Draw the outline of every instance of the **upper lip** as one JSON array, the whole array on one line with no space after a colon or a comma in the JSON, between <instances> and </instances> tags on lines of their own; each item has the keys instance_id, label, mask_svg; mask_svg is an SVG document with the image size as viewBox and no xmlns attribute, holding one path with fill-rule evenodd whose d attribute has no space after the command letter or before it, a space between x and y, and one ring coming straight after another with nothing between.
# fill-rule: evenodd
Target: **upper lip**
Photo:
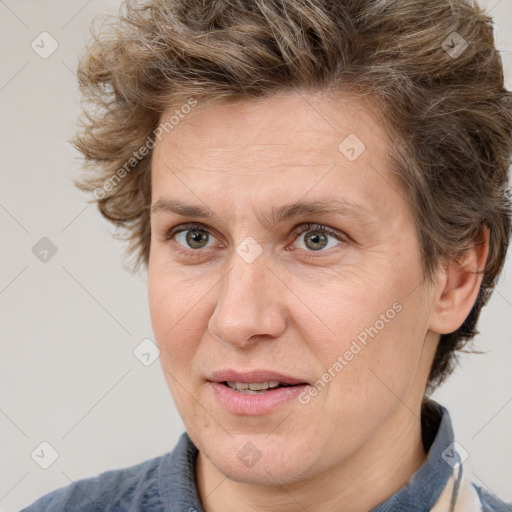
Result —
<instances>
[{"instance_id":1,"label":"upper lip","mask_svg":"<svg viewBox=\"0 0 512 512\"><path fill-rule=\"evenodd\" d=\"M224 369L213 372L208 379L210 382L233 382L254 383L258 383L274 381L281 383L294 385L308 383L303 379L297 378L269 370L262 369L258 369L247 371L238 371L231 369Z\"/></svg>"}]
</instances>

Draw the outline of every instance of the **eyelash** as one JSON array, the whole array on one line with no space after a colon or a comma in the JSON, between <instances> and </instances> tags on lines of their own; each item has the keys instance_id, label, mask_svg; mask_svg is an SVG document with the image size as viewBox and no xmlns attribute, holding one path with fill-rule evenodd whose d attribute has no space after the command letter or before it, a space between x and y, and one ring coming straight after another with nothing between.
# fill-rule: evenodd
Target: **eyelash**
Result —
<instances>
[{"instance_id":1,"label":"eyelash","mask_svg":"<svg viewBox=\"0 0 512 512\"><path fill-rule=\"evenodd\" d=\"M310 223L306 223L300 225L292 230L292 233L298 237L299 236L309 231L321 231L343 243L348 242L348 236L337 232L321 224ZM195 229L211 234L209 230L204 227L200 224L194 223L185 223L187 224L182 224L168 230L165 235L164 240L167 242L174 238L174 236L182 232ZM186 249L177 243L177 253L182 253L188 255L193 254L194 257L201 256L201 249ZM323 256L316 256L314 251L308 251L303 255L307 258L317 258ZM319 250L320 253L329 253L330 249L326 251Z\"/></svg>"}]
</instances>

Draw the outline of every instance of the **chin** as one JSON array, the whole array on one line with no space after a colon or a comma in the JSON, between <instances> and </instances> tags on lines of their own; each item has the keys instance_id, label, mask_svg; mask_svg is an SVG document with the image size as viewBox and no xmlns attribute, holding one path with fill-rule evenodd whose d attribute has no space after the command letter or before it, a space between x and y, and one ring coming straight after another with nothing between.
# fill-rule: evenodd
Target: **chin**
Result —
<instances>
[{"instance_id":1,"label":"chin","mask_svg":"<svg viewBox=\"0 0 512 512\"><path fill-rule=\"evenodd\" d=\"M314 447L307 443L302 443L298 446L290 446L277 437L271 440L267 433L258 435L239 434L232 437L224 432L222 442L217 435L211 440L202 438L198 446L202 453L216 468L220 472L231 480L242 483L272 486L290 484L312 476L314 463L304 450L305 445L309 446L311 455L314 451Z\"/></svg>"}]
</instances>

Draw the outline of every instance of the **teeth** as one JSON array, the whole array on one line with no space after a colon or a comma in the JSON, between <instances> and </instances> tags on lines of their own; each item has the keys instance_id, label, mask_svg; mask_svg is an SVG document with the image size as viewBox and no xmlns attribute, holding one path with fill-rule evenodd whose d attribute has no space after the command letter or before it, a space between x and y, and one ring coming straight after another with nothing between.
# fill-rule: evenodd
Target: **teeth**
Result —
<instances>
[{"instance_id":1,"label":"teeth","mask_svg":"<svg viewBox=\"0 0 512 512\"><path fill-rule=\"evenodd\" d=\"M238 382L232 382L228 381L227 384L230 388L239 390L241 390L239 391L248 389L249 385L250 384Z\"/></svg>"},{"instance_id":2,"label":"teeth","mask_svg":"<svg viewBox=\"0 0 512 512\"><path fill-rule=\"evenodd\" d=\"M281 384L277 381L271 381L259 383L253 383L235 382L229 381L225 383L232 389L237 391L249 393L254 392L259 392L278 387Z\"/></svg>"},{"instance_id":3,"label":"teeth","mask_svg":"<svg viewBox=\"0 0 512 512\"><path fill-rule=\"evenodd\" d=\"M265 383L249 383L248 387L251 390L259 391L264 390L269 388L268 382L263 382Z\"/></svg>"}]
</instances>

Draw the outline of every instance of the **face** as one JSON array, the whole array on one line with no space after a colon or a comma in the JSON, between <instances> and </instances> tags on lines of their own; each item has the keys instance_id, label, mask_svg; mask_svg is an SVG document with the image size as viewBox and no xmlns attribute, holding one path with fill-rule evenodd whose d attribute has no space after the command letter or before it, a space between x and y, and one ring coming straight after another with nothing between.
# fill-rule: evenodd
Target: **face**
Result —
<instances>
[{"instance_id":1,"label":"face","mask_svg":"<svg viewBox=\"0 0 512 512\"><path fill-rule=\"evenodd\" d=\"M286 94L252 102L225 103L198 109L159 141L153 153L151 239L148 273L150 312L164 374L187 431L203 457L232 480L256 483L286 483L318 475L375 448L381 440L397 437L412 409L419 411L433 351L428 332L433 293L423 279L420 251L412 210L388 168L388 153L391 143L370 109L349 95L330 98L303 92ZM225 382L240 383L234 391ZM260 390L279 383L278 389Z\"/></svg>"}]
</instances>

